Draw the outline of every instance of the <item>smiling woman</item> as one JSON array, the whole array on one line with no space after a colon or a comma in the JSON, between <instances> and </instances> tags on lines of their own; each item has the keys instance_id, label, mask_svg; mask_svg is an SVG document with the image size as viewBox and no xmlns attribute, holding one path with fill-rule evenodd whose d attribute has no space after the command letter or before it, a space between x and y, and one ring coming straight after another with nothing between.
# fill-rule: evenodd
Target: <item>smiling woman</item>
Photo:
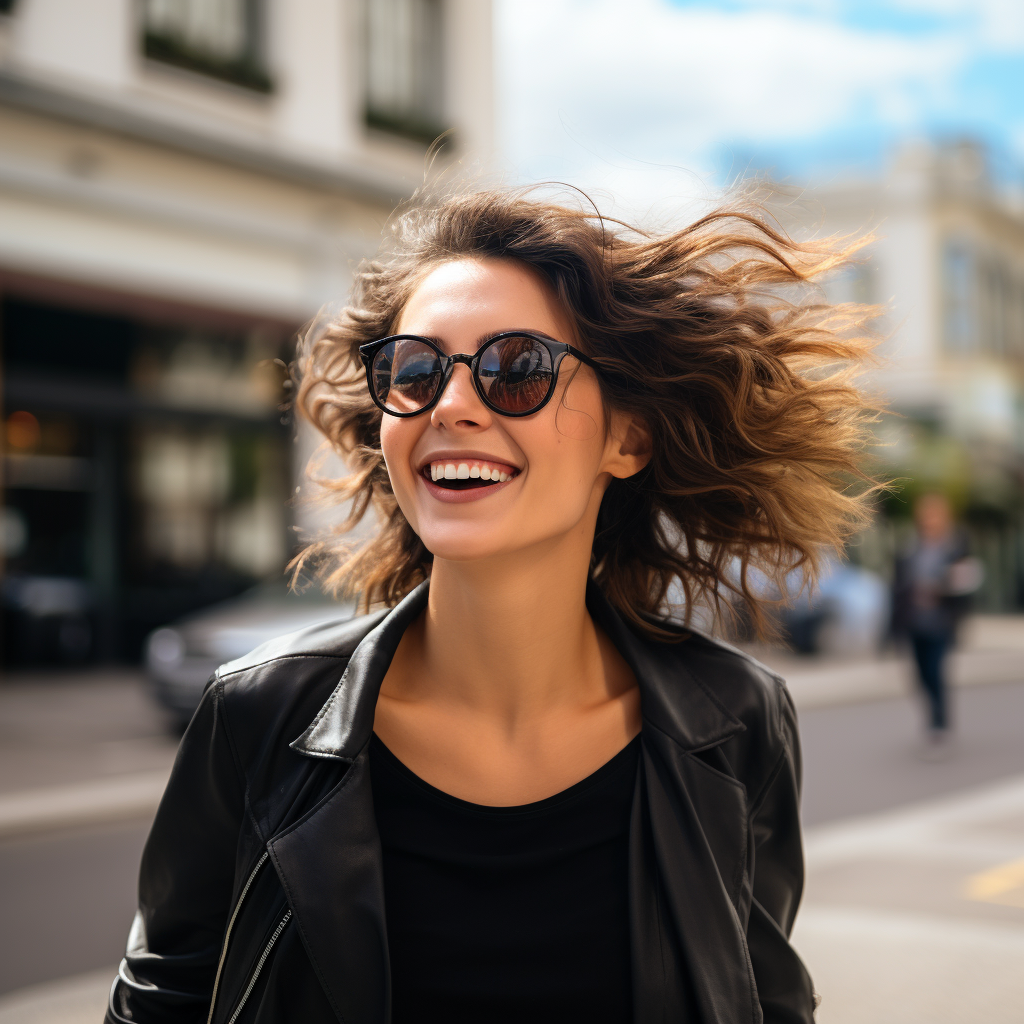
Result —
<instances>
[{"instance_id":1,"label":"smiling woman","mask_svg":"<svg viewBox=\"0 0 1024 1024\"><path fill-rule=\"evenodd\" d=\"M802 284L850 255L827 244L796 245L750 209L723 210L676 234L652 236L524 193L489 191L416 204L398 223L394 253L358 272L352 305L304 340L298 405L354 470L329 486L353 507L335 542L310 549L304 560L322 558L329 583L356 588L377 613L284 637L219 670L188 731L143 860L139 916L107 1021L207 1019L209 1024L288 1021L364 1024L551 1022L814 1022L812 982L788 940L802 889L799 746L793 705L781 679L742 654L682 626L666 598L675 584L692 604L738 595L757 622L762 611L744 576L749 564L780 576L799 564L812 573L821 548L838 544L861 517L861 499L845 492L864 433L865 403L848 374L868 347L854 332L859 312L788 301L775 288ZM343 534L374 506L382 528L363 549L350 550Z\"/></svg>"},{"instance_id":2,"label":"smiling woman","mask_svg":"<svg viewBox=\"0 0 1024 1024\"><path fill-rule=\"evenodd\" d=\"M649 436L656 456L641 475L609 484L593 546L593 573L618 609L639 630L656 633L674 582L683 588L683 613L731 593L741 599L757 628L769 626L744 570L751 564L781 582L795 566L815 568L820 550L837 547L862 520L861 500L847 488L856 478L869 410L852 377L872 345L861 328L874 310L859 305L830 306L813 298L792 302L783 295L851 261L865 240L795 243L752 204L720 209L682 231L659 236L613 223L590 210L559 206L510 191L457 196L431 206L415 205L396 225L394 249L385 262L369 263L357 276L352 304L338 321L322 324L305 339L299 405L353 467L353 475L326 484L352 506L352 518L337 525L337 542L319 542L305 553L326 568L329 586L349 586L368 602L392 604L430 574L434 551L410 525L387 467L379 436L394 416L414 416L442 397L442 383L456 374L443 349L452 338L388 338L410 327L409 296L423 303L431 289L455 288L454 279L494 275L524 281L543 292L548 338L573 343L570 353L545 353L536 341L531 377L519 384L536 392L539 377L550 399L561 359L568 358L572 377L598 385L602 410L629 413ZM416 348L422 393L418 406L398 409L395 388L383 401L379 362L409 344ZM373 543L353 551L347 536L372 505L384 527ZM597 429L574 402L578 388L560 397L559 430ZM505 421L521 412L492 405L485 372L468 367L481 402ZM486 334L466 339L463 351L486 363L500 358ZM499 331L528 326L511 298L506 318L493 320ZM447 298L462 314L466 297L453 293ZM737 558L744 571L729 572Z\"/></svg>"}]
</instances>

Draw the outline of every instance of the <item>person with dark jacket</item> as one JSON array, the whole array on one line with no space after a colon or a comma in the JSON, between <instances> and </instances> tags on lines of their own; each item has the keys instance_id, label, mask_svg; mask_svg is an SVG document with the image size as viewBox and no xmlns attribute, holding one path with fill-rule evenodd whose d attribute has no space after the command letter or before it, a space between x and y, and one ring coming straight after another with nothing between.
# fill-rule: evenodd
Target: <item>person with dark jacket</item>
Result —
<instances>
[{"instance_id":1,"label":"person with dark jacket","mask_svg":"<svg viewBox=\"0 0 1024 1024\"><path fill-rule=\"evenodd\" d=\"M860 393L823 368L863 354L831 310L771 298L770 285L798 283L833 269L842 256L831 243L796 244L748 208L718 211L684 231L662 236L616 227L595 214L515 191L490 190L420 201L397 221L392 253L358 271L352 303L340 316L313 324L301 346L298 406L351 466L348 478L323 481L351 510L338 532L308 549L331 584L355 589L375 613L276 639L217 671L185 735L142 858L138 910L109 1000L107 1023L279 1024L463 1024L572 1021L812 1024L816 999L808 972L788 941L804 885L799 810L801 767L796 715L784 681L749 657L686 626L693 608L731 594L745 602L754 624L766 616L734 560L782 580L796 563L813 571L820 549L840 545L864 510L843 488L864 434ZM380 526L371 541L355 549L348 533L372 506ZM665 601L680 588L688 601L681 611Z\"/></svg>"},{"instance_id":2,"label":"person with dark jacket","mask_svg":"<svg viewBox=\"0 0 1024 1024\"><path fill-rule=\"evenodd\" d=\"M946 673L947 654L954 644L958 625L969 608L970 596L981 584L981 564L970 556L967 535L955 529L949 502L941 493L926 493L914 505L915 533L912 543L897 558L895 564L893 599L894 633L909 640L921 688L928 705L929 738L934 743L942 743L948 736L950 726Z\"/></svg>"}]
</instances>

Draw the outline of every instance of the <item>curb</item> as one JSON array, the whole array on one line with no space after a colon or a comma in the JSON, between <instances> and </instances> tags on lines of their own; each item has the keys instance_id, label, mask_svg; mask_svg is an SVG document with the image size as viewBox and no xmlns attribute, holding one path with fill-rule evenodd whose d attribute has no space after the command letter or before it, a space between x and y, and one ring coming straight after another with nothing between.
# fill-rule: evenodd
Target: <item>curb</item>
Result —
<instances>
[{"instance_id":1,"label":"curb","mask_svg":"<svg viewBox=\"0 0 1024 1024\"><path fill-rule=\"evenodd\" d=\"M893 656L877 658L802 662L793 657L781 658L762 655L764 661L784 678L798 711L891 699L915 694L918 688L913 664L908 656ZM974 651L954 650L949 657L949 683L955 689L1024 682L1024 651Z\"/></svg>"},{"instance_id":2,"label":"curb","mask_svg":"<svg viewBox=\"0 0 1024 1024\"><path fill-rule=\"evenodd\" d=\"M0 839L57 828L71 827L112 821L150 817L155 813L169 777L169 770L157 770L93 780L76 784L0 794Z\"/></svg>"}]
</instances>

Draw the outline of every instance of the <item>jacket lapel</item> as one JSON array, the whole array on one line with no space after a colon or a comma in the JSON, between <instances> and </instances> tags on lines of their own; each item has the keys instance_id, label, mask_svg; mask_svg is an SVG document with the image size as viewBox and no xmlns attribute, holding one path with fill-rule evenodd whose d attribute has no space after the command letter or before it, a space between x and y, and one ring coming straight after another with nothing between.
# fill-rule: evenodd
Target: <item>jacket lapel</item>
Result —
<instances>
[{"instance_id":1,"label":"jacket lapel","mask_svg":"<svg viewBox=\"0 0 1024 1024\"><path fill-rule=\"evenodd\" d=\"M645 735L638 792L641 807L635 815L631 838L630 886L633 897L633 947L657 945L660 955L633 964L637 1021L673 1021L694 1019L687 1011L692 999L704 1024L734 1024L739 1020L759 1022L761 1015L743 929L732 896L741 879L722 873L722 849L716 852L709 841L708 816L700 813L700 803L714 803L718 833L731 833L732 875L743 869L746 832L745 805L741 789L723 776L719 778L662 734Z\"/></svg>"},{"instance_id":2,"label":"jacket lapel","mask_svg":"<svg viewBox=\"0 0 1024 1024\"><path fill-rule=\"evenodd\" d=\"M390 1019L390 970L385 918L381 847L374 811L368 760L368 748L378 692L404 631L426 605L426 583L412 592L365 636L353 653L340 682L312 724L291 746L305 756L351 763L340 782L300 820L271 839L268 846L310 959L340 1020L349 1024L386 1024Z\"/></svg>"},{"instance_id":3,"label":"jacket lapel","mask_svg":"<svg viewBox=\"0 0 1024 1024\"><path fill-rule=\"evenodd\" d=\"M631 632L595 586L588 593L588 609L631 666L640 686L643 721L643 747L630 834L630 883L635 1019L644 1024L697 1019L708 1024L732 1024L740 1020L760 1022L761 1014L739 911L743 906L742 885L747 857L746 801L742 785L694 755L722 744L745 729L744 724L724 708L704 681L687 669L686 640L673 645L644 642Z\"/></svg>"},{"instance_id":4,"label":"jacket lapel","mask_svg":"<svg viewBox=\"0 0 1024 1024\"><path fill-rule=\"evenodd\" d=\"M293 749L308 756L334 758L351 762L370 739L379 690L405 630L426 607L429 582L424 582L412 591L363 638L354 651L338 685L309 728L291 744Z\"/></svg>"},{"instance_id":5,"label":"jacket lapel","mask_svg":"<svg viewBox=\"0 0 1024 1024\"><path fill-rule=\"evenodd\" d=\"M365 748L332 792L302 820L268 842L270 853L312 964L341 1022L385 1024L390 1020L390 968L385 923L380 842L375 819Z\"/></svg>"}]
</instances>

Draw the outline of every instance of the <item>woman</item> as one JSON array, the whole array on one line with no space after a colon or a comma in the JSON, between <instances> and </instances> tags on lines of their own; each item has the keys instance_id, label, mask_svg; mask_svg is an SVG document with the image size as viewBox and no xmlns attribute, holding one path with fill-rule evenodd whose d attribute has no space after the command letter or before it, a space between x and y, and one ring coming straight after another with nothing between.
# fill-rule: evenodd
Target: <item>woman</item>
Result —
<instances>
[{"instance_id":1,"label":"woman","mask_svg":"<svg viewBox=\"0 0 1024 1024\"><path fill-rule=\"evenodd\" d=\"M749 658L670 619L670 592L689 610L734 593L757 625L765 616L745 579L748 564L780 576L840 540L860 520L860 501L843 493L862 438L862 399L836 364L858 360L864 345L841 334L842 311L779 299L775 286L800 284L840 262L828 245L797 245L753 213L723 210L674 235L646 235L524 193L489 191L417 205L399 220L392 254L359 270L351 307L305 339L298 405L353 469L332 487L353 509L336 542L308 551L334 565L328 582L358 589L377 614L284 637L219 670L187 732L142 860L139 911L111 998L107 1021L313 1022L506 1021L812 1021L812 982L787 940L802 890L796 714L781 680ZM373 506L381 526L375 540L353 552L341 538Z\"/></svg>"}]
</instances>

